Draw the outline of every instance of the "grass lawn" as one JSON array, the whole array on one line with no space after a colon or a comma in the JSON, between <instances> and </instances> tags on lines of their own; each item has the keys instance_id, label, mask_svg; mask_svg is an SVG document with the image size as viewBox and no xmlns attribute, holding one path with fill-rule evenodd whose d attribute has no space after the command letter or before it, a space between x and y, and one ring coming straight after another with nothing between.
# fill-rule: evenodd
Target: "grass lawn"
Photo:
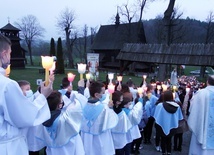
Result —
<instances>
[{"instance_id":1,"label":"grass lawn","mask_svg":"<svg viewBox=\"0 0 214 155\"><path fill-rule=\"evenodd\" d=\"M36 82L37 79L45 79L45 75L43 74L39 74L39 68L37 67L29 67L31 68L26 67L26 69L12 69L10 74L10 78L16 80L16 81L21 80L26 80L30 82L31 84L31 89L34 91L36 91L37 87ZM65 77L67 77L67 73L70 72L71 72L76 75L76 76L72 84L75 91L77 88L77 84L80 78L80 76L77 70L71 69L70 70L66 69L65 72L65 74L57 74L55 75L54 88L56 90L60 88L61 80ZM123 81L126 82L130 77L134 81L137 86L141 84L142 79L141 77L129 76L125 76L127 75L123 76ZM107 73L101 72L99 75L99 79L102 81L105 81ZM115 74L114 79L116 79L116 75Z\"/></svg>"},{"instance_id":2,"label":"grass lawn","mask_svg":"<svg viewBox=\"0 0 214 155\"><path fill-rule=\"evenodd\" d=\"M31 83L31 87L33 91L36 91L37 87L36 82L37 79L45 79L45 75L39 73L39 69L42 69L42 67L37 67L39 66L34 67L30 66L26 66L26 68L24 69L12 69L10 74L10 78L16 80L16 81L21 80L26 80L30 82ZM61 80L65 77L67 77L67 73L70 72L71 72L76 75L75 80L74 78L73 87L75 91L77 88L77 83L80 78L80 76L76 69L65 69L65 74L57 74L55 75L54 88L56 90L60 88ZM123 78L123 82L126 82L129 78L133 78L132 79L136 85L137 86L139 86L142 80L142 77L138 77L134 76L124 75ZM185 70L184 71L185 75L190 75L190 71L200 69L200 67L194 66L186 66ZM99 78L101 81L105 81L107 73L103 72L100 72L99 74ZM199 79L198 77L199 81L203 81L207 79ZM149 80L151 79L147 78L147 82L151 81ZM116 79L116 75L114 75L114 79ZM85 74L84 77L85 79Z\"/></svg>"}]
</instances>

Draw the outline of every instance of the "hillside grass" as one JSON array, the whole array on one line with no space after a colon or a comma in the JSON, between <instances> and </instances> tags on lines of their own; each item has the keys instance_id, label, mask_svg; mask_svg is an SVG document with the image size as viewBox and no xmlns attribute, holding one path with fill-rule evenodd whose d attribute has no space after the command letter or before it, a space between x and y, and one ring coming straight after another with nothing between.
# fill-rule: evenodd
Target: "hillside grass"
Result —
<instances>
[{"instance_id":1,"label":"hillside grass","mask_svg":"<svg viewBox=\"0 0 214 155\"><path fill-rule=\"evenodd\" d=\"M27 57L28 63L25 69L12 69L10 74L10 78L16 80L16 81L21 80L26 80L30 82L33 91L36 91L37 87L36 82L37 79L45 79L45 75L43 74L39 74L39 69L42 69L41 62L41 57L39 56L33 56L33 58L34 66L29 65L29 57ZM55 90L60 89L60 85L63 78L66 77L67 77L67 73L70 72L76 75L76 76L73 82L73 89L76 90L77 88L77 84L80 78L80 76L76 69L72 69L66 68L65 70L65 74L55 74L54 88ZM139 86L143 79L141 74L138 76L124 75L123 78L123 82L125 82L130 78L133 80L136 86ZM184 75L191 76L196 76L190 74L190 71L196 70L200 70L200 66L186 66L184 70ZM107 72L100 72L99 75L99 80L104 81L106 80ZM211 67L207 67L207 69L212 75L213 73L213 71ZM204 81L207 79L200 79L198 76L198 80L200 81ZM149 77L145 80L148 82L149 82L151 77ZM114 79L116 79L116 74L118 73L115 73ZM84 77L85 79L85 74Z\"/></svg>"},{"instance_id":2,"label":"hillside grass","mask_svg":"<svg viewBox=\"0 0 214 155\"><path fill-rule=\"evenodd\" d=\"M45 80L45 75L43 74L39 74L39 69L43 69L42 68L41 66L26 66L26 68L24 69L11 69L10 78L16 80L16 81L21 80L26 80L30 82L33 91L36 91L37 87L36 80L39 79ZM76 69L65 69L65 74L55 74L55 80L53 86L55 90L60 89L60 85L63 78L66 77L67 77L67 73L71 72L72 73L76 75L76 76L73 82L73 89L76 90L77 88L77 84L80 78L80 76ZM123 82L125 82L130 78L133 80L136 86L139 86L143 79L142 76L138 76L124 75L123 78ZM200 67L191 66L187 66L184 71L185 75L189 76L190 74L191 76L190 71L200 69ZM105 81L108 73L106 72L100 72L99 75L99 80L101 81ZM198 80L200 81L204 81L207 79L200 79L198 76ZM150 81L150 77L149 77L145 80L148 82ZM114 78L116 81L116 74L115 72ZM85 74L84 77L85 79Z\"/></svg>"},{"instance_id":3,"label":"hillside grass","mask_svg":"<svg viewBox=\"0 0 214 155\"><path fill-rule=\"evenodd\" d=\"M21 80L26 80L30 82L32 90L35 91L37 88L36 80L39 79L45 80L45 75L43 74L39 74L39 69L42 69L42 67L30 67L28 66L24 69L12 69L10 74L10 78L16 80L16 81ZM73 89L76 90L77 88L77 84L80 78L80 76L76 69L66 69L65 72L65 74L55 74L55 80L53 86L53 87L55 90L60 89L60 85L63 78L66 77L67 77L67 73L71 72L72 73L76 75L76 76L72 84L73 84ZM126 82L129 78L133 78L132 79L137 86L141 84L142 78L140 77L124 75L123 77L123 81ZM105 81L107 73L105 72L100 72L99 75L99 80L104 81ZM116 75L115 74L114 79L116 79ZM84 77L85 79L85 74ZM147 80L149 80L148 78Z\"/></svg>"}]
</instances>

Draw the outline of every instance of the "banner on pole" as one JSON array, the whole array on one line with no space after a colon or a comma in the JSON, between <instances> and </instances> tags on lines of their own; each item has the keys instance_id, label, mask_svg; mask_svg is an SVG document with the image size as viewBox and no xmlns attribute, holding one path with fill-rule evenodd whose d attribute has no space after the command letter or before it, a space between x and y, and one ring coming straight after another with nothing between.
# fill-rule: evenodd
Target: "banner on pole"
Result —
<instances>
[{"instance_id":1,"label":"banner on pole","mask_svg":"<svg viewBox=\"0 0 214 155\"><path fill-rule=\"evenodd\" d=\"M99 54L95 53L87 53L87 65L88 71L92 74L94 74L92 75L96 77L94 78L98 78L99 73L98 69L99 65Z\"/></svg>"}]
</instances>

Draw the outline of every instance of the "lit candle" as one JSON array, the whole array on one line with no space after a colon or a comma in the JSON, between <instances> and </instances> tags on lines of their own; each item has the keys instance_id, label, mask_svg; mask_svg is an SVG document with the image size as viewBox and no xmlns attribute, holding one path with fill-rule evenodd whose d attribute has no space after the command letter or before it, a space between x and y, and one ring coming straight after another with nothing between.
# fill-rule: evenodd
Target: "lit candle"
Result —
<instances>
[{"instance_id":1,"label":"lit candle","mask_svg":"<svg viewBox=\"0 0 214 155\"><path fill-rule=\"evenodd\" d=\"M121 82L123 77L121 76L117 76L117 81Z\"/></svg>"},{"instance_id":2,"label":"lit candle","mask_svg":"<svg viewBox=\"0 0 214 155\"><path fill-rule=\"evenodd\" d=\"M142 97L143 91L144 91L142 87L138 87L137 90L138 93L140 97Z\"/></svg>"},{"instance_id":3,"label":"lit candle","mask_svg":"<svg viewBox=\"0 0 214 155\"><path fill-rule=\"evenodd\" d=\"M172 87L173 91L175 91L177 87L175 86Z\"/></svg>"},{"instance_id":4,"label":"lit candle","mask_svg":"<svg viewBox=\"0 0 214 155\"><path fill-rule=\"evenodd\" d=\"M71 73L68 73L67 76L68 80L70 83L71 86L72 84L72 83L75 77L75 75Z\"/></svg>"},{"instance_id":5,"label":"lit candle","mask_svg":"<svg viewBox=\"0 0 214 155\"><path fill-rule=\"evenodd\" d=\"M162 85L163 92L167 90L167 85L163 84Z\"/></svg>"},{"instance_id":6,"label":"lit candle","mask_svg":"<svg viewBox=\"0 0 214 155\"><path fill-rule=\"evenodd\" d=\"M110 73L109 72L108 77L110 81L111 84L114 77L114 73Z\"/></svg>"},{"instance_id":7,"label":"lit candle","mask_svg":"<svg viewBox=\"0 0 214 155\"><path fill-rule=\"evenodd\" d=\"M120 86L121 84L121 82L123 77L121 76L117 76L117 80L119 83Z\"/></svg>"},{"instance_id":8,"label":"lit candle","mask_svg":"<svg viewBox=\"0 0 214 155\"><path fill-rule=\"evenodd\" d=\"M53 63L54 57L46 56L41 56L42 60L42 65L45 70L45 85L47 86L49 83L49 70L53 65Z\"/></svg>"},{"instance_id":9,"label":"lit candle","mask_svg":"<svg viewBox=\"0 0 214 155\"><path fill-rule=\"evenodd\" d=\"M5 70L5 75L8 77L10 73L11 69L10 71L10 66L9 64Z\"/></svg>"},{"instance_id":10,"label":"lit candle","mask_svg":"<svg viewBox=\"0 0 214 155\"><path fill-rule=\"evenodd\" d=\"M110 101L112 101L112 93L114 93L115 87L111 82L108 86L108 91L110 94Z\"/></svg>"},{"instance_id":11,"label":"lit candle","mask_svg":"<svg viewBox=\"0 0 214 155\"><path fill-rule=\"evenodd\" d=\"M86 79L89 80L90 80L90 73L87 73L86 75Z\"/></svg>"},{"instance_id":12,"label":"lit candle","mask_svg":"<svg viewBox=\"0 0 214 155\"><path fill-rule=\"evenodd\" d=\"M83 79L83 74L85 73L86 69L86 64L83 64L81 63L76 65L78 65L78 72L80 75L80 80Z\"/></svg>"},{"instance_id":13,"label":"lit candle","mask_svg":"<svg viewBox=\"0 0 214 155\"><path fill-rule=\"evenodd\" d=\"M147 75L143 75L143 79L144 79L143 85L146 85L146 81Z\"/></svg>"},{"instance_id":14,"label":"lit candle","mask_svg":"<svg viewBox=\"0 0 214 155\"><path fill-rule=\"evenodd\" d=\"M56 62L54 60L52 67L48 70L50 70L50 74L54 74L53 73L56 67Z\"/></svg>"},{"instance_id":15,"label":"lit candle","mask_svg":"<svg viewBox=\"0 0 214 155\"><path fill-rule=\"evenodd\" d=\"M157 85L157 94L160 94L161 85Z\"/></svg>"}]
</instances>

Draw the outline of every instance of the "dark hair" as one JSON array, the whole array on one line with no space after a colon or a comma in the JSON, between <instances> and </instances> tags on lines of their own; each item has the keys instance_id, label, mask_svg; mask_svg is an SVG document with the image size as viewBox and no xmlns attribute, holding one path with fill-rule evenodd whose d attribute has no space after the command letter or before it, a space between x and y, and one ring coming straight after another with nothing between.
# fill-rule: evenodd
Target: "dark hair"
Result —
<instances>
[{"instance_id":1,"label":"dark hair","mask_svg":"<svg viewBox=\"0 0 214 155\"><path fill-rule=\"evenodd\" d=\"M112 94L112 98L113 104L116 104L117 101L120 101L121 96L123 95L122 92L118 91L116 91Z\"/></svg>"},{"instance_id":2,"label":"dark hair","mask_svg":"<svg viewBox=\"0 0 214 155\"><path fill-rule=\"evenodd\" d=\"M173 101L173 93L170 91L167 91L163 92L163 101Z\"/></svg>"},{"instance_id":3,"label":"dark hair","mask_svg":"<svg viewBox=\"0 0 214 155\"><path fill-rule=\"evenodd\" d=\"M58 106L61 102L61 93L57 91L53 91L47 98L47 100L50 111L52 111L56 110Z\"/></svg>"},{"instance_id":4,"label":"dark hair","mask_svg":"<svg viewBox=\"0 0 214 155\"><path fill-rule=\"evenodd\" d=\"M95 93L101 93L103 87L104 87L106 86L102 83L97 81L93 81L93 83L92 81L89 87L90 96L93 97L95 97Z\"/></svg>"},{"instance_id":5,"label":"dark hair","mask_svg":"<svg viewBox=\"0 0 214 155\"><path fill-rule=\"evenodd\" d=\"M131 78L129 78L129 80L125 83L129 86L127 87L132 87L134 84Z\"/></svg>"},{"instance_id":6,"label":"dark hair","mask_svg":"<svg viewBox=\"0 0 214 155\"><path fill-rule=\"evenodd\" d=\"M70 83L67 77L64 77L62 80L61 87L62 85L62 89L65 88L67 88L70 84Z\"/></svg>"},{"instance_id":7,"label":"dark hair","mask_svg":"<svg viewBox=\"0 0 214 155\"><path fill-rule=\"evenodd\" d=\"M129 98L130 101L133 101L133 96L131 92L125 92L124 94L123 92L123 97Z\"/></svg>"},{"instance_id":8,"label":"dark hair","mask_svg":"<svg viewBox=\"0 0 214 155\"><path fill-rule=\"evenodd\" d=\"M11 45L12 45L10 40L8 40L10 39L6 37L2 34L0 34L0 53L4 50L8 50Z\"/></svg>"},{"instance_id":9,"label":"dark hair","mask_svg":"<svg viewBox=\"0 0 214 155\"><path fill-rule=\"evenodd\" d=\"M207 84L214 86L214 76L208 76L207 82L209 83Z\"/></svg>"},{"instance_id":10,"label":"dark hair","mask_svg":"<svg viewBox=\"0 0 214 155\"><path fill-rule=\"evenodd\" d=\"M130 92L130 90L127 84L122 84L121 87L121 91L122 93L129 92Z\"/></svg>"},{"instance_id":11,"label":"dark hair","mask_svg":"<svg viewBox=\"0 0 214 155\"><path fill-rule=\"evenodd\" d=\"M152 85L151 84L147 84L147 92L152 91L150 90L154 89Z\"/></svg>"},{"instance_id":12,"label":"dark hair","mask_svg":"<svg viewBox=\"0 0 214 155\"><path fill-rule=\"evenodd\" d=\"M123 107L125 106L123 105L125 105L132 101L129 97L123 97L123 101L122 101L120 106Z\"/></svg>"},{"instance_id":13,"label":"dark hair","mask_svg":"<svg viewBox=\"0 0 214 155\"><path fill-rule=\"evenodd\" d=\"M31 85L30 84L28 81L24 80L20 80L16 82L18 83L20 87L27 85Z\"/></svg>"},{"instance_id":14,"label":"dark hair","mask_svg":"<svg viewBox=\"0 0 214 155\"><path fill-rule=\"evenodd\" d=\"M157 105L158 104L164 101L163 98L163 93L161 93L158 99L155 104Z\"/></svg>"}]
</instances>

